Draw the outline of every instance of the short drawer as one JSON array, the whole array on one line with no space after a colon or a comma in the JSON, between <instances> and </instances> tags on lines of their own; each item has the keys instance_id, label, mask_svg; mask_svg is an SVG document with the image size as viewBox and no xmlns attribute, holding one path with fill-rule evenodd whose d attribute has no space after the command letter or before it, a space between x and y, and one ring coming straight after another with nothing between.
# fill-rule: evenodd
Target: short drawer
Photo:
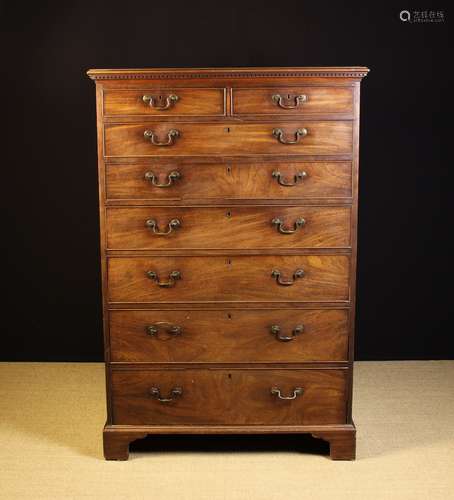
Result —
<instances>
[{"instance_id":1,"label":"short drawer","mask_svg":"<svg viewBox=\"0 0 454 500\"><path fill-rule=\"evenodd\" d=\"M346 388L347 370L273 369L175 369L166 371L149 369L143 370L113 370L112 375L112 398L114 423L118 425L220 424L241 425L254 424L317 425L346 423Z\"/></svg>"},{"instance_id":2,"label":"short drawer","mask_svg":"<svg viewBox=\"0 0 454 500\"><path fill-rule=\"evenodd\" d=\"M108 293L110 302L130 303L255 302L266 302L345 301L349 300L349 257L344 255L265 256L261 255L252 256L170 257L109 257L108 262Z\"/></svg>"},{"instance_id":3,"label":"short drawer","mask_svg":"<svg viewBox=\"0 0 454 500\"><path fill-rule=\"evenodd\" d=\"M342 361L348 360L348 311L344 309L300 310L302 309L268 310L242 310L110 310L109 315L111 361L116 362L144 362L167 363L203 362L224 363Z\"/></svg>"},{"instance_id":4,"label":"short drawer","mask_svg":"<svg viewBox=\"0 0 454 500\"><path fill-rule=\"evenodd\" d=\"M240 89L233 89L232 103L233 114L246 115L252 114L257 115L289 115L328 113L352 113L353 107L353 88L339 87L303 87L256 88Z\"/></svg>"},{"instance_id":5,"label":"short drawer","mask_svg":"<svg viewBox=\"0 0 454 500\"><path fill-rule=\"evenodd\" d=\"M351 162L285 162L209 164L197 163L190 164L173 161L148 165L106 164L106 195L108 199L154 199L158 200L205 199L225 198L230 199L291 199L352 197L352 169Z\"/></svg>"},{"instance_id":6,"label":"short drawer","mask_svg":"<svg viewBox=\"0 0 454 500\"><path fill-rule=\"evenodd\" d=\"M350 246L350 207L315 207L305 206L291 207L285 206L263 207L235 207L171 207L123 208L113 207L107 209L107 245L109 249L229 249L302 248L346 248Z\"/></svg>"},{"instance_id":7,"label":"short drawer","mask_svg":"<svg viewBox=\"0 0 454 500\"><path fill-rule=\"evenodd\" d=\"M283 122L275 121L264 123L244 123L236 124L165 122L154 122L139 124L104 124L104 153L106 157L145 157L191 155L226 156L259 154L268 155L336 155L352 153L352 121L301 121Z\"/></svg>"},{"instance_id":8,"label":"short drawer","mask_svg":"<svg viewBox=\"0 0 454 500\"><path fill-rule=\"evenodd\" d=\"M104 116L129 115L160 116L190 116L225 115L225 92L224 88L206 89L201 88L193 89L176 88L172 89L147 88L139 90L104 90Z\"/></svg>"}]
</instances>

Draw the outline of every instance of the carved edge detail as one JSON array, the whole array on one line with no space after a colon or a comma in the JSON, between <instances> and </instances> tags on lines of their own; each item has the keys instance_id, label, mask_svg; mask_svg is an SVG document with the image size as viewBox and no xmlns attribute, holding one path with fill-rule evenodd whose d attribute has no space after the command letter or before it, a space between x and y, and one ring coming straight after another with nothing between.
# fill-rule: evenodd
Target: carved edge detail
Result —
<instances>
[{"instance_id":1,"label":"carved edge detail","mask_svg":"<svg viewBox=\"0 0 454 500\"><path fill-rule=\"evenodd\" d=\"M311 77L338 77L343 78L353 77L362 78L368 75L368 71L346 72L301 71L299 72L266 72L230 73L226 72L212 73L170 73L133 73L87 73L90 78L94 80L134 79L191 79L210 78L214 79L245 78L288 78Z\"/></svg>"}]
</instances>

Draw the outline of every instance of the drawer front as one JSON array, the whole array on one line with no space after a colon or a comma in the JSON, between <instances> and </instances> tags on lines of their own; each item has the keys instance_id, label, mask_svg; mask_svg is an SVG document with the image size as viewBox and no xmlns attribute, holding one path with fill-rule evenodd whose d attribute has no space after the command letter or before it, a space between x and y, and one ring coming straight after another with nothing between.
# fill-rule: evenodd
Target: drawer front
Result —
<instances>
[{"instance_id":1,"label":"drawer front","mask_svg":"<svg viewBox=\"0 0 454 500\"><path fill-rule=\"evenodd\" d=\"M106 169L106 194L108 199L153 199L166 200L226 198L231 199L289 199L343 197L352 197L352 168L350 162L277 162L249 164L181 164L175 161L167 164L137 165L119 165L107 164Z\"/></svg>"},{"instance_id":2,"label":"drawer front","mask_svg":"<svg viewBox=\"0 0 454 500\"><path fill-rule=\"evenodd\" d=\"M206 302L266 302L347 301L349 297L349 257L341 255L269 256L259 256L170 257L109 257L108 264L109 298L111 302L151 303Z\"/></svg>"},{"instance_id":3,"label":"drawer front","mask_svg":"<svg viewBox=\"0 0 454 500\"><path fill-rule=\"evenodd\" d=\"M322 248L345 248L350 246L350 217L351 209L347 207L245 207L226 207L195 208L181 207L111 208L107 209L107 240L109 249L209 249Z\"/></svg>"},{"instance_id":4,"label":"drawer front","mask_svg":"<svg viewBox=\"0 0 454 500\"><path fill-rule=\"evenodd\" d=\"M215 89L185 89L179 88L171 89L148 88L140 90L104 90L104 116L127 115L163 116L193 116L216 115L225 115L225 90L221 88Z\"/></svg>"},{"instance_id":5,"label":"drawer front","mask_svg":"<svg viewBox=\"0 0 454 500\"><path fill-rule=\"evenodd\" d=\"M247 123L235 124L167 122L140 124L105 124L105 145L104 149L106 157L140 157L194 155L226 155L277 154L285 155L300 154L351 154L352 146L352 121L307 121L279 122L275 121L266 123Z\"/></svg>"},{"instance_id":6,"label":"drawer front","mask_svg":"<svg viewBox=\"0 0 454 500\"><path fill-rule=\"evenodd\" d=\"M353 88L331 87L306 87L294 87L233 89L233 114L247 115L251 114L258 115L268 114L293 115L323 113L351 113L353 109Z\"/></svg>"},{"instance_id":7,"label":"drawer front","mask_svg":"<svg viewBox=\"0 0 454 500\"><path fill-rule=\"evenodd\" d=\"M344 361L348 359L348 311L343 309L335 310L271 310L243 310L219 311L181 310L171 311L115 310L109 311L111 358L113 362L145 362L168 363L203 362L226 363L326 361Z\"/></svg>"},{"instance_id":8,"label":"drawer front","mask_svg":"<svg viewBox=\"0 0 454 500\"><path fill-rule=\"evenodd\" d=\"M248 370L234 369L179 369L167 371L159 370L120 370L112 372L113 411L115 424L122 425L214 424L248 425L253 424L317 425L346 423L346 370L304 370L252 369ZM280 399L279 395L284 398L296 396L294 399ZM158 398L172 400L162 402Z\"/></svg>"}]
</instances>

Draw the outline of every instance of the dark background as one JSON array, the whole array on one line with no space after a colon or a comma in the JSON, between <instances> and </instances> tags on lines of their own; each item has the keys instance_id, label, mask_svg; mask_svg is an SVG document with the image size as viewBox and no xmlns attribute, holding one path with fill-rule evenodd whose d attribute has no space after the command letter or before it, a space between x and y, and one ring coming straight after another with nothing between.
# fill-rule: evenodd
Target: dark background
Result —
<instances>
[{"instance_id":1,"label":"dark background","mask_svg":"<svg viewBox=\"0 0 454 500\"><path fill-rule=\"evenodd\" d=\"M3 5L1 13L3 59L2 102L5 143L2 148L3 247L4 251L2 279L6 293L2 317L1 360L97 361L102 359L101 309L98 228L97 175L94 84L84 75L87 68L152 67L368 65L372 72L362 83L361 154L357 359L454 359L452 308L452 206L448 206L448 196L452 197L453 159L447 148L452 145L452 116L448 116L447 103L452 102L452 79L448 67L452 62L449 11L431 1L414 6L406 2L389 8L382 2L346 6L339 2L256 2L227 3L131 1L125 2L13 2ZM412 24L399 21L399 10L444 10L445 23Z\"/></svg>"}]
</instances>

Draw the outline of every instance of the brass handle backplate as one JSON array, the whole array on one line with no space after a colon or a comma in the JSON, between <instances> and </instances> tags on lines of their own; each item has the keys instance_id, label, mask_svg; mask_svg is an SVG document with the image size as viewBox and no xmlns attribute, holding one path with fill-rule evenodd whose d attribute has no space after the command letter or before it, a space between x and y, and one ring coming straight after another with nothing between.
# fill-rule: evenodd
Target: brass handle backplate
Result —
<instances>
[{"instance_id":1,"label":"brass handle backplate","mask_svg":"<svg viewBox=\"0 0 454 500\"><path fill-rule=\"evenodd\" d=\"M159 340L168 340L180 335L181 335L182 331L181 327L167 322L158 322L147 326L146 329L147 334ZM163 330L167 335L163 337L161 333Z\"/></svg>"},{"instance_id":2,"label":"brass handle backplate","mask_svg":"<svg viewBox=\"0 0 454 500\"><path fill-rule=\"evenodd\" d=\"M167 397L162 397L161 395L160 388L156 387L151 387L149 391L150 396L155 399L162 403L172 402L173 401L178 398L182 396L183 392L182 388L180 387L174 387L170 392L169 396Z\"/></svg>"},{"instance_id":3,"label":"brass handle backplate","mask_svg":"<svg viewBox=\"0 0 454 500\"><path fill-rule=\"evenodd\" d=\"M281 96L280 94L273 94L272 97L272 101L278 106L284 109L296 109L301 105L308 100L307 95L302 94L293 96L288 95L288 97ZM294 104L291 103L292 99Z\"/></svg>"},{"instance_id":4,"label":"brass handle backplate","mask_svg":"<svg viewBox=\"0 0 454 500\"><path fill-rule=\"evenodd\" d=\"M298 229L302 228L306 223L305 219L301 218L297 219L294 223L294 227L293 229L289 229L284 226L284 222L280 219L278 218L274 218L271 222L277 229L279 233L284 234L291 234L295 233Z\"/></svg>"},{"instance_id":5,"label":"brass handle backplate","mask_svg":"<svg viewBox=\"0 0 454 500\"><path fill-rule=\"evenodd\" d=\"M147 104L151 107L160 110L165 110L169 109L174 106L179 99L178 95L173 94L169 94L165 99L161 96L157 97L150 95L143 95L142 98L143 102Z\"/></svg>"},{"instance_id":6,"label":"brass handle backplate","mask_svg":"<svg viewBox=\"0 0 454 500\"><path fill-rule=\"evenodd\" d=\"M149 270L146 274L149 279L155 281L159 287L168 288L175 286L176 282L176 281L181 279L181 273L178 271L173 271L169 274L169 278L168 281L160 281L158 274L154 271Z\"/></svg>"},{"instance_id":7,"label":"brass handle backplate","mask_svg":"<svg viewBox=\"0 0 454 500\"><path fill-rule=\"evenodd\" d=\"M145 179L150 182L154 186L160 188L166 188L172 186L173 182L181 178L181 174L177 171L173 171L171 172L167 175L168 181L165 183L159 183L158 177L151 171L149 171L145 173Z\"/></svg>"},{"instance_id":8,"label":"brass handle backplate","mask_svg":"<svg viewBox=\"0 0 454 500\"><path fill-rule=\"evenodd\" d=\"M274 335L275 335L277 340L286 342L289 341L294 340L297 336L303 332L304 328L305 327L301 324L296 326L295 327L292 331L292 335L288 336L282 335L280 326L276 325L272 325L270 328L270 332Z\"/></svg>"},{"instance_id":9,"label":"brass handle backplate","mask_svg":"<svg viewBox=\"0 0 454 500\"><path fill-rule=\"evenodd\" d=\"M290 286L294 284L296 280L296 279L304 277L304 270L302 269L297 269L293 274L293 279L291 280L283 280L281 277L281 273L278 269L274 269L271 274L272 277L275 278L277 283L282 286Z\"/></svg>"},{"instance_id":10,"label":"brass handle backplate","mask_svg":"<svg viewBox=\"0 0 454 500\"><path fill-rule=\"evenodd\" d=\"M295 144L297 144L300 140L300 139L308 134L308 130L305 128L301 128L296 130L294 134L295 135L295 139L293 140L285 139L283 130L279 128L275 128L272 132L272 135L277 138L280 143L288 145Z\"/></svg>"},{"instance_id":11,"label":"brass handle backplate","mask_svg":"<svg viewBox=\"0 0 454 500\"><path fill-rule=\"evenodd\" d=\"M159 230L159 228L156 220L154 219L148 219L145 224L155 235L164 236L168 235L174 230L180 227L181 223L179 219L176 218L171 220L167 223L168 229L164 231Z\"/></svg>"},{"instance_id":12,"label":"brass handle backplate","mask_svg":"<svg viewBox=\"0 0 454 500\"><path fill-rule=\"evenodd\" d=\"M293 394L290 396L282 396L281 390L277 387L272 387L271 389L271 393L272 395L276 395L279 399L284 400L293 400L297 398L298 396L302 395L304 391L302 387L297 387L293 389Z\"/></svg>"},{"instance_id":13,"label":"brass handle backplate","mask_svg":"<svg viewBox=\"0 0 454 500\"><path fill-rule=\"evenodd\" d=\"M167 141L161 142L156 139L156 135L153 130L145 130L144 135L145 139L149 139L151 143L156 146L170 146L174 145L176 140L180 135L179 130L175 129L170 129L167 133Z\"/></svg>"},{"instance_id":14,"label":"brass handle backplate","mask_svg":"<svg viewBox=\"0 0 454 500\"><path fill-rule=\"evenodd\" d=\"M304 171L298 172L298 173L294 175L294 181L292 182L287 181L283 179L281 173L278 171L273 171L272 173L272 177L276 179L278 183L282 186L289 187L294 186L300 181L304 181L308 176L308 174Z\"/></svg>"}]
</instances>

